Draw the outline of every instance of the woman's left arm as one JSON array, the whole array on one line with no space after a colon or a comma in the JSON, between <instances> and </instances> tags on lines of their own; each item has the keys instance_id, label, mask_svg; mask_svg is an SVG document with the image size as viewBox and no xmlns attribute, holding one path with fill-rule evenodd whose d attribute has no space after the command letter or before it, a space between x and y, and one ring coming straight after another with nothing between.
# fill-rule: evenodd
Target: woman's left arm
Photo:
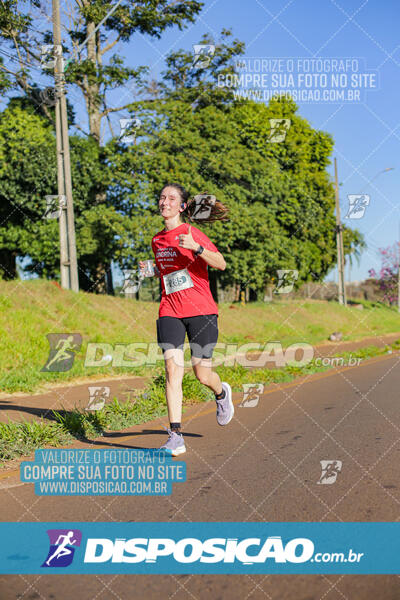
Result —
<instances>
[{"instance_id":1,"label":"woman's left arm","mask_svg":"<svg viewBox=\"0 0 400 600\"><path fill-rule=\"evenodd\" d=\"M204 249L202 253L198 255L198 259L202 259L210 266L221 270L225 270L226 266L226 262L221 253ZM195 250L199 249L200 244L197 244Z\"/></svg>"},{"instance_id":2,"label":"woman's left arm","mask_svg":"<svg viewBox=\"0 0 400 600\"><path fill-rule=\"evenodd\" d=\"M204 260L209 266L222 270L225 270L226 266L225 260L220 252L218 250L217 252L204 249L201 254L193 257L194 259L197 258ZM179 235L179 246L192 250L194 252L200 247L200 243L194 240L191 231L191 226L189 226L188 234L183 234Z\"/></svg>"}]
</instances>

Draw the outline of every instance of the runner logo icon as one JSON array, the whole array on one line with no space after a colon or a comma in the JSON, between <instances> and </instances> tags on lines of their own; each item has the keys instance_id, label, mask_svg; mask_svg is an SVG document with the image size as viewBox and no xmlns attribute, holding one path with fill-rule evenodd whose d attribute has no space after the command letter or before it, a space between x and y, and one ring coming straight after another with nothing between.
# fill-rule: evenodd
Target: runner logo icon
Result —
<instances>
[{"instance_id":1,"label":"runner logo icon","mask_svg":"<svg viewBox=\"0 0 400 600\"><path fill-rule=\"evenodd\" d=\"M325 484L329 485L335 483L337 478L338 473L342 470L342 461L338 460L321 460L320 462L322 471L318 484Z\"/></svg>"},{"instance_id":2,"label":"runner logo icon","mask_svg":"<svg viewBox=\"0 0 400 600\"><path fill-rule=\"evenodd\" d=\"M65 372L71 369L74 363L75 353L79 351L82 343L82 336L78 333L51 333L46 335L50 346L49 356L44 367L40 370L43 372Z\"/></svg>"},{"instance_id":3,"label":"runner logo icon","mask_svg":"<svg viewBox=\"0 0 400 600\"><path fill-rule=\"evenodd\" d=\"M49 537L50 545L48 554L44 562L41 566L44 567L67 567L72 563L74 555L75 548L80 546L82 538L82 534L80 530L56 529L51 529L46 531Z\"/></svg>"},{"instance_id":4,"label":"runner logo icon","mask_svg":"<svg viewBox=\"0 0 400 600\"><path fill-rule=\"evenodd\" d=\"M259 396L263 393L264 385L255 383L251 383L249 384L243 384L243 398L242 402L237 406L242 407L256 407L259 401Z\"/></svg>"},{"instance_id":5,"label":"runner logo icon","mask_svg":"<svg viewBox=\"0 0 400 600\"><path fill-rule=\"evenodd\" d=\"M274 293L290 293L293 289L295 281L297 281L298 277L298 270L286 269L277 270L278 278L278 282L274 291Z\"/></svg>"}]
</instances>

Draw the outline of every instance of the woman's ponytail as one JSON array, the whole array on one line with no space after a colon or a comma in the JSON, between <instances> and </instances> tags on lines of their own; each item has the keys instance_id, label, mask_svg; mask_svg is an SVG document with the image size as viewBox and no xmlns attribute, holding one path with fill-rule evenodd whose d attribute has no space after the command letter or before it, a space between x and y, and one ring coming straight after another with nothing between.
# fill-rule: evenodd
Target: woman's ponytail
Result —
<instances>
[{"instance_id":1,"label":"woman's ponytail","mask_svg":"<svg viewBox=\"0 0 400 600\"><path fill-rule=\"evenodd\" d=\"M189 199L185 210L184 210L183 214L190 222L199 223L211 223L217 221L227 221L229 220L228 216L229 210L226 206L217 200L216 197L206 192L205 193L199 194Z\"/></svg>"},{"instance_id":2,"label":"woman's ponytail","mask_svg":"<svg viewBox=\"0 0 400 600\"><path fill-rule=\"evenodd\" d=\"M192 223L211 223L217 221L228 221L229 208L217 200L216 197L206 192L201 194L196 195L191 198L189 193L182 185L175 183L169 183L164 185L160 193L167 187L174 187L180 194L182 203L187 204L180 216L184 222L190 221Z\"/></svg>"}]
</instances>

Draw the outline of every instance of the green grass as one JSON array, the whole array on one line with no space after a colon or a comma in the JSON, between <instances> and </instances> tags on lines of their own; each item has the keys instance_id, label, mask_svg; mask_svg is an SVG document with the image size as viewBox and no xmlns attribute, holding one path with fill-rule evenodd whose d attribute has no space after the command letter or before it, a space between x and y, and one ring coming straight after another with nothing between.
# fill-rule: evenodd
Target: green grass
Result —
<instances>
[{"instance_id":1,"label":"green grass","mask_svg":"<svg viewBox=\"0 0 400 600\"><path fill-rule=\"evenodd\" d=\"M144 391L121 403L116 397L101 410L90 412L81 409L52 411L55 421L47 422L42 419L38 421L9 422L5 424L0 422L0 460L5 461L28 454L34 450L46 446L57 446L70 444L75 440L90 440L100 436L107 431L119 431L151 420L167 414L167 408L165 398L165 376L158 376L150 381ZM214 397L212 392L200 383L194 375L188 373L184 375L182 385L184 399L187 404L195 402L204 402Z\"/></svg>"},{"instance_id":2,"label":"green grass","mask_svg":"<svg viewBox=\"0 0 400 600\"><path fill-rule=\"evenodd\" d=\"M122 402L115 398L101 410L94 412L88 412L80 409L52 411L56 422L35 421L0 423L0 460L4 463L11 459L28 454L34 450L46 446L55 447L69 444L76 440L90 440L102 435L107 431L120 431L135 425L144 423L167 414L167 408L165 398L165 375L159 374L150 381L144 391L138 392L126 401ZM231 385L234 392L242 392L244 383L261 383L265 385L289 382L300 376L330 370L334 366L317 366L314 359L307 365L300 367L286 367L278 369L263 368L250 370L240 365L233 367L219 366L215 369L222 379ZM190 404L211 400L215 397L210 390L201 384L193 374L187 372L183 378L182 386L183 394L183 413ZM382 348L371 346L350 352L341 352L340 356L346 359L350 357L366 359L400 349L400 339Z\"/></svg>"},{"instance_id":3,"label":"green grass","mask_svg":"<svg viewBox=\"0 0 400 600\"><path fill-rule=\"evenodd\" d=\"M52 422L50 423L41 420L39 421L31 421L0 423L0 460L5 461L29 454L34 450L46 446L51 446L55 447L65 445L73 441L73 437L65 429L61 424Z\"/></svg>"},{"instance_id":4,"label":"green grass","mask_svg":"<svg viewBox=\"0 0 400 600\"><path fill-rule=\"evenodd\" d=\"M84 367L84 361L88 342L106 342L113 346L118 343L156 342L156 321L158 314L158 303L126 299L118 295L114 297L62 290L58 288L51 282L42 280L0 282L0 389L5 393L38 391L44 383L68 382L78 378L125 374L130 375L151 376L160 374L163 370L162 358L155 366L125 367ZM219 342L239 345L250 342L257 342L263 345L269 341L278 341L285 347L296 342L306 342L313 345L325 342L333 331L342 331L344 341L400 332L400 316L397 311L378 302L359 301L365 308L361 311L350 306L344 307L337 303L314 300L292 300L288 297L276 299L270 303L257 302L242 306L238 304L219 304ZM47 333L75 333L81 333L83 341L81 349L76 355L73 367L65 373L49 373L41 371L48 357L49 344L46 337Z\"/></svg>"}]
</instances>

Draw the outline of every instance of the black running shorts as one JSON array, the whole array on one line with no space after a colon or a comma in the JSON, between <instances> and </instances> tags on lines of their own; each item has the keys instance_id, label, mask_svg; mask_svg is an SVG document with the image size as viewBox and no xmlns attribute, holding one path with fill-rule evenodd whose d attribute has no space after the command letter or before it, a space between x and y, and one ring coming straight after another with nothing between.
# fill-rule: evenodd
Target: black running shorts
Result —
<instances>
[{"instance_id":1,"label":"black running shorts","mask_svg":"<svg viewBox=\"0 0 400 600\"><path fill-rule=\"evenodd\" d=\"M191 351L191 356L198 358L211 358L216 343L218 338L218 315L213 314L180 318L168 316L160 317L157 321L157 340L158 344L164 351L171 348L183 348L186 333L187 333Z\"/></svg>"}]
</instances>

